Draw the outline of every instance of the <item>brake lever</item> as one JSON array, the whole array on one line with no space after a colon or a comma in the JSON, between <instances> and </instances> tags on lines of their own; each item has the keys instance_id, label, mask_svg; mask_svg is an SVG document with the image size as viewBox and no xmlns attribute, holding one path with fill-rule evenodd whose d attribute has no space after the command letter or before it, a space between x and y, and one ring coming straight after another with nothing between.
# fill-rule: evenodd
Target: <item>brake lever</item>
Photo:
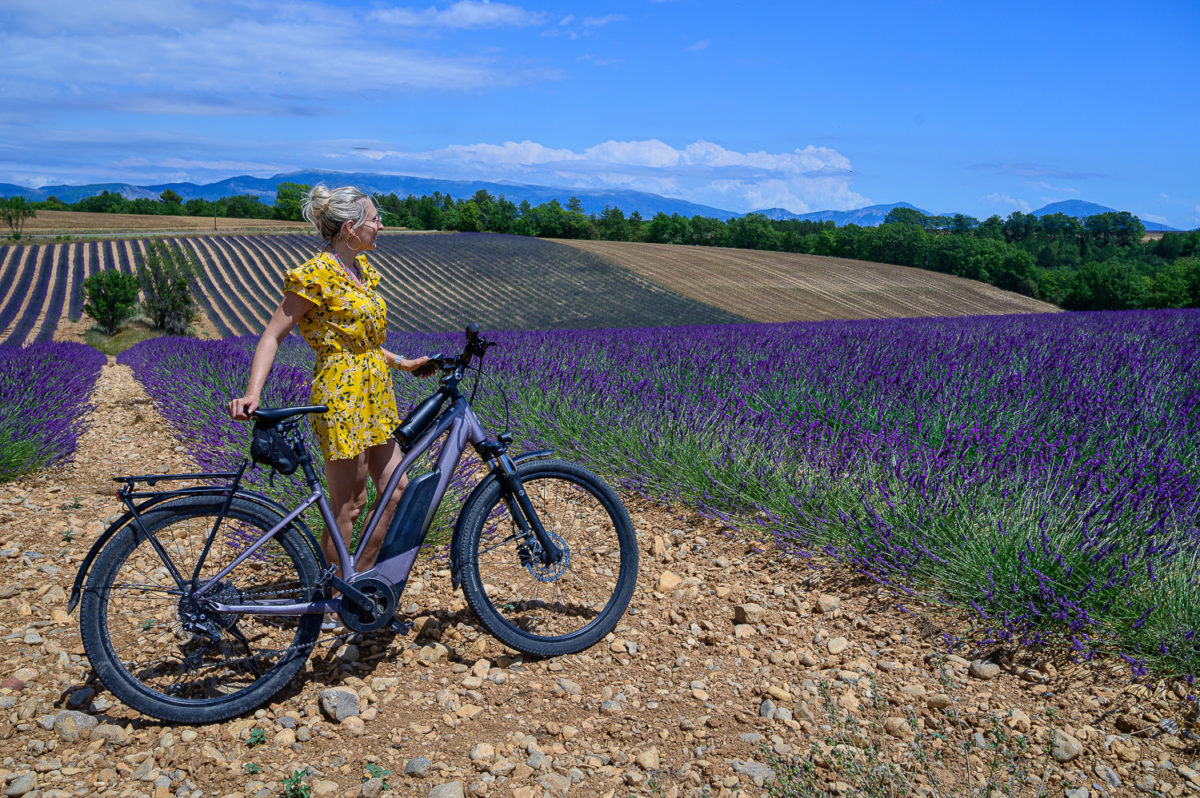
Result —
<instances>
[{"instance_id":1,"label":"brake lever","mask_svg":"<svg viewBox=\"0 0 1200 798\"><path fill-rule=\"evenodd\" d=\"M441 352L429 356L425 364L413 370L413 374L418 377L424 377L432 375L439 370L439 364L442 359Z\"/></svg>"}]
</instances>

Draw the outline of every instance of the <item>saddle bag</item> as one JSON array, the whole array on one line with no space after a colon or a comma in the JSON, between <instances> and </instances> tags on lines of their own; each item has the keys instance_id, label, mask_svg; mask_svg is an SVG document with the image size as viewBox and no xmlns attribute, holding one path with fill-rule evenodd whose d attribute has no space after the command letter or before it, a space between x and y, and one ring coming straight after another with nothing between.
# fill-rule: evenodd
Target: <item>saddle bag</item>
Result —
<instances>
[{"instance_id":1,"label":"saddle bag","mask_svg":"<svg viewBox=\"0 0 1200 798\"><path fill-rule=\"evenodd\" d=\"M250 451L253 462L267 465L285 476L295 472L299 465L299 456L295 448L277 427L265 427L255 425Z\"/></svg>"}]
</instances>

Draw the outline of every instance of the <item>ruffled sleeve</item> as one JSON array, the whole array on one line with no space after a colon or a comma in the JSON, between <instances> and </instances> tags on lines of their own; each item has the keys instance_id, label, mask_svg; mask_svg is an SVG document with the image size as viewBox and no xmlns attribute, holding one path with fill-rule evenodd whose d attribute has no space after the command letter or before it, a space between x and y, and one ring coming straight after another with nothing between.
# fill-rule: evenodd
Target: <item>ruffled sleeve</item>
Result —
<instances>
[{"instance_id":1,"label":"ruffled sleeve","mask_svg":"<svg viewBox=\"0 0 1200 798\"><path fill-rule=\"evenodd\" d=\"M328 296L330 291L330 279L328 267L319 258L315 258L285 273L283 292L291 292L318 305L323 304L324 298Z\"/></svg>"}]
</instances>

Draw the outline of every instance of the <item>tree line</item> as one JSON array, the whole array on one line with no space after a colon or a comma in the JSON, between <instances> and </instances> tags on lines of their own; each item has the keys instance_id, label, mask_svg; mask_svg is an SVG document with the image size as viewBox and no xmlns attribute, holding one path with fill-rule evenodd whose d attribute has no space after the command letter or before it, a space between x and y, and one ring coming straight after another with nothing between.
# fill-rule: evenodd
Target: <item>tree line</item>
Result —
<instances>
[{"instance_id":1,"label":"tree line","mask_svg":"<svg viewBox=\"0 0 1200 798\"><path fill-rule=\"evenodd\" d=\"M831 221L775 220L756 213L722 221L711 217L659 213L649 218L610 206L598 214L585 212L579 199L573 196L564 207L557 199L536 205L515 202L480 189L469 199L438 193L420 196L374 195L387 226L409 229L500 233L550 238L587 239L728 247L824 255L909 266L974 279L1074 310L1200 307L1200 231L1164 234L1160 240L1143 241L1146 229L1136 217L1126 212L1102 213L1082 220L1062 214L1036 215L1015 212L1005 218L995 215L982 221L966 215L932 216L910 208L894 208L879 227L837 226ZM157 199L129 199L107 191L69 205L53 198L31 205L35 208L100 212L147 213L298 220L307 185L285 182L278 185L274 204L246 195L212 200L187 200L168 189Z\"/></svg>"}]
</instances>

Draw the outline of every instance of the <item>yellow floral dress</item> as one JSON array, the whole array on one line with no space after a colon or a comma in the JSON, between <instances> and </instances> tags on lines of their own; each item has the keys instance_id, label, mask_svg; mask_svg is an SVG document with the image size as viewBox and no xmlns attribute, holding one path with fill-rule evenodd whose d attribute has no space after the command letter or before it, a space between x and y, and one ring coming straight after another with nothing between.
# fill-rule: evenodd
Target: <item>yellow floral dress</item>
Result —
<instances>
[{"instance_id":1,"label":"yellow floral dress","mask_svg":"<svg viewBox=\"0 0 1200 798\"><path fill-rule=\"evenodd\" d=\"M368 447L386 442L399 422L390 371L381 348L386 337L386 306L375 290L380 278L362 253L355 258L364 284L359 285L348 276L333 255L323 252L285 274L284 289L316 304L298 322L301 334L317 355L310 398L313 404L328 405L329 413L310 415L313 429L326 459L350 459L364 452Z\"/></svg>"}]
</instances>

